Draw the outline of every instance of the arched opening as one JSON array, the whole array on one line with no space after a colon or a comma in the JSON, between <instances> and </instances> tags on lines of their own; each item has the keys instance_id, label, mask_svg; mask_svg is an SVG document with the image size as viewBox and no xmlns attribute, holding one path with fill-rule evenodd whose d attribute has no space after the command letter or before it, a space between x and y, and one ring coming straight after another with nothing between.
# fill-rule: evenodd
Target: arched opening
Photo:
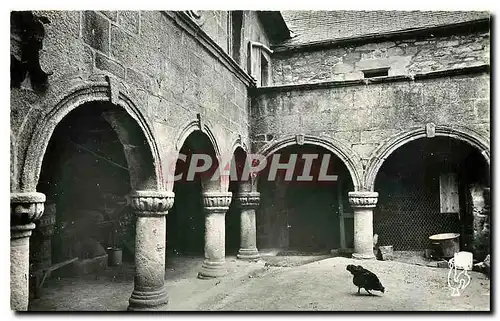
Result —
<instances>
[{"instance_id":1,"label":"arched opening","mask_svg":"<svg viewBox=\"0 0 500 321\"><path fill-rule=\"evenodd\" d=\"M242 175L244 167L246 163L247 154L241 147L237 147L233 155L231 166L233 166L236 171L235 175L230 177L229 190L233 195L231 204L225 218L226 233L225 233L226 255L236 255L240 247L241 225L241 208L237 200L237 196L242 189L241 185L243 181Z\"/></svg>"},{"instance_id":2,"label":"arched opening","mask_svg":"<svg viewBox=\"0 0 500 321\"><path fill-rule=\"evenodd\" d=\"M106 102L90 102L82 105L68 113L56 126L50 138L42 163L37 190L47 195L46 209L30 240L30 284L32 297L36 296L39 283L43 277L42 272L57 267L52 271L51 276L68 277L81 276L87 274L98 274L108 266L108 248L116 248L122 251L122 263L133 264L135 247L135 217L127 197L131 190L156 186L154 161L142 129L125 110Z\"/></svg>"},{"instance_id":3,"label":"arched opening","mask_svg":"<svg viewBox=\"0 0 500 321\"><path fill-rule=\"evenodd\" d=\"M379 234L378 245L392 245L395 250L407 251L422 250L430 246L428 236L440 233L461 233L460 241L462 250L470 250L473 242L474 203L473 195L477 189L481 190L489 186L489 167L484 158L477 149L460 140L444 136L430 138L422 138L409 142L392 153L384 162L377 174L375 182L375 189L379 194L378 204L374 212L374 233Z\"/></svg>"},{"instance_id":4,"label":"arched opening","mask_svg":"<svg viewBox=\"0 0 500 321\"><path fill-rule=\"evenodd\" d=\"M278 170L275 178L272 177L272 161L273 155L268 156L266 168L258 175L258 188L261 195L261 204L257 211L257 245L260 250L271 249L282 249L313 252L329 251L333 249L353 247L353 225L352 214L348 201L348 191L353 191L353 184L348 170L341 160L334 154L322 147L306 143L302 145L294 145L281 149L273 154L279 154L279 164L288 163L291 158L296 157L296 161L291 179L286 180L286 169ZM308 155L318 155L311 163L310 175L304 171ZM302 176L311 176L310 180Z\"/></svg>"},{"instance_id":5,"label":"arched opening","mask_svg":"<svg viewBox=\"0 0 500 321\"><path fill-rule=\"evenodd\" d=\"M202 191L210 189L210 186L219 184L219 181L211 181L213 175L218 166L218 162L214 148L210 140L207 135L200 131L196 130L189 135L183 144L180 150L178 159L176 163L175 175L180 178L174 182L174 187L175 199L174 204L167 217L167 266L172 266L169 261L169 257L180 256L189 256L202 257L204 254L205 220L205 214L203 206ZM194 157L200 157L198 155L207 156L211 163L210 168L203 170L195 171L196 166L202 168L205 164L205 160L198 158L197 162Z\"/></svg>"}]
</instances>

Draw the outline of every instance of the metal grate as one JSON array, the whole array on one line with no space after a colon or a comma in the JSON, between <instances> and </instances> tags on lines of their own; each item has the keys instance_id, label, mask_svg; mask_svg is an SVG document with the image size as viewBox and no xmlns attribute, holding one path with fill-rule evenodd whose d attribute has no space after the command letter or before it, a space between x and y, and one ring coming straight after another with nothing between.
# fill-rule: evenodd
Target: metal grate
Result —
<instances>
[{"instance_id":1,"label":"metal grate","mask_svg":"<svg viewBox=\"0 0 500 321\"><path fill-rule=\"evenodd\" d=\"M380 193L379 203L374 212L374 233L379 234L378 245L392 245L395 250L422 250L429 247L429 236L440 233L460 233L460 222L458 213L440 213L439 194L435 191L413 188L409 191L396 194Z\"/></svg>"}]
</instances>

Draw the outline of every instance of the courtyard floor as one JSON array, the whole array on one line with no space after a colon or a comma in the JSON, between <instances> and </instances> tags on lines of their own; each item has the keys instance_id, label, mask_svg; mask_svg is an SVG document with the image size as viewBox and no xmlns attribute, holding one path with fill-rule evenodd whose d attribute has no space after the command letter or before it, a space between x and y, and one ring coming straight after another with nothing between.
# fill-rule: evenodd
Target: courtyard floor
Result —
<instances>
[{"instance_id":1,"label":"courtyard floor","mask_svg":"<svg viewBox=\"0 0 500 321\"><path fill-rule=\"evenodd\" d=\"M227 258L229 274L222 279L202 280L195 278L203 258L187 257L174 257L167 263L166 284L170 299L167 311L298 311L302 310L333 311L490 311L490 281L482 274L475 272L469 272L471 279L470 285L457 297L451 297L447 283L448 269L423 266L392 261L363 261L340 257L318 256L279 256L269 255L256 262L244 262L232 257ZM82 278L53 278L45 285L40 298L31 300L29 310L35 311L125 311L133 288L133 267L128 263L116 268L108 268L97 275L87 275ZM352 275L345 269L348 264L361 265L377 274L386 289L386 293L374 292L377 296L368 296L363 289L361 295L356 295L357 289L352 283Z\"/></svg>"}]
</instances>

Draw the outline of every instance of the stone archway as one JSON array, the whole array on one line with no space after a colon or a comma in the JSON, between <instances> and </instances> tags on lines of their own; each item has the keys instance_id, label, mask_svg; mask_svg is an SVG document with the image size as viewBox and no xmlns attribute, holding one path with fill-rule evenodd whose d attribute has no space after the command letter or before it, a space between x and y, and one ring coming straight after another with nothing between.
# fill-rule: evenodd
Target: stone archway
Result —
<instances>
[{"instance_id":1,"label":"stone archway","mask_svg":"<svg viewBox=\"0 0 500 321\"><path fill-rule=\"evenodd\" d=\"M11 216L19 218L11 221L11 247L15 247L19 250L11 252L11 262L23 261L27 264L11 267L12 308L16 310L26 310L28 301L28 292L15 289L28 289L27 278L20 278L19 275L27 275L27 265L29 257L28 240L31 233L25 231L28 225L19 230L20 223L38 219L42 213L44 200L43 194L34 192L38 183L45 154L53 133L59 123L75 110L86 104L98 103L106 103L108 106L103 117L115 131L126 155L131 187L130 202L136 216L135 253L135 265L136 273L133 292L130 301L129 309L134 310L148 309L165 305L168 301L164 283L164 251L157 251L164 242L165 233L150 234L153 229L164 230L160 227L165 225L165 217L173 201L173 194L162 190L164 185L159 152L153 133L141 111L114 81L106 77L105 81L79 81L77 85L61 95L50 91L41 105L46 107L41 116L33 127L33 132L29 134L30 139L27 145L25 157L19 180L19 192L11 194ZM53 101L59 102L52 106ZM29 225L30 230L35 225ZM137 139L138 134L143 138ZM27 208L28 212L20 209ZM20 221L21 217L26 217Z\"/></svg>"},{"instance_id":2,"label":"stone archway","mask_svg":"<svg viewBox=\"0 0 500 321\"><path fill-rule=\"evenodd\" d=\"M18 179L17 154L16 156L17 151L17 147L16 140L11 130L10 135L10 171L11 171L10 178L10 188L11 192L17 189Z\"/></svg>"},{"instance_id":3,"label":"stone archway","mask_svg":"<svg viewBox=\"0 0 500 321\"><path fill-rule=\"evenodd\" d=\"M325 139L306 135L289 136L269 144L260 150L259 156L266 157L267 161L266 169L258 174L258 179L262 205L258 212L258 247L283 248L302 251L329 251L333 249L345 249L352 246L352 240L354 236L352 232L353 217L349 207L347 192L360 189L360 174L362 170L361 164L355 153L350 154L350 149L341 144L337 144ZM271 156L281 154L279 163L287 162L293 154L302 155L296 158L293 177L290 181L284 180L278 175L275 179L271 178L263 181L262 177L268 175L269 166L271 162ZM316 158L312 163L312 175L311 182L297 177L303 175L305 154L315 154ZM335 174L339 179L335 181L329 181L319 176L328 174L322 170L325 164L329 175ZM324 157L332 155L327 164L323 163ZM267 235L272 237L263 238Z\"/></svg>"},{"instance_id":4,"label":"stone archway","mask_svg":"<svg viewBox=\"0 0 500 321\"><path fill-rule=\"evenodd\" d=\"M237 250L236 258L244 260L254 260L260 257L257 249L256 238L256 217L255 213L260 201L260 193L255 190L254 179L252 175L245 177L245 173L250 172L250 159L248 154L249 148L242 139L240 134L236 139L234 139L230 149L230 156L225 159L226 165L224 168L229 175L228 186L229 190L232 194L232 201L226 219L226 245L228 252L233 253Z\"/></svg>"},{"instance_id":5,"label":"stone archway","mask_svg":"<svg viewBox=\"0 0 500 321\"><path fill-rule=\"evenodd\" d=\"M341 142L332 138L324 138L311 135L304 135L301 134L297 135L289 135L270 142L261 148L256 154L266 157L281 149L295 144L299 145L308 144L322 147L331 152L339 158L349 171L354 187L355 191L362 189L362 177L363 167L359 155L354 151Z\"/></svg>"},{"instance_id":6,"label":"stone archway","mask_svg":"<svg viewBox=\"0 0 500 321\"><path fill-rule=\"evenodd\" d=\"M108 82L104 81L79 86L70 90L68 94L61 99L56 105L50 106L41 118L36 123L34 132L30 135L32 138L28 144L26 156L20 179L20 191L31 191L35 190L39 178L44 155L53 132L61 120L72 111L85 103L92 102L111 102L117 109L117 111L110 111L108 118L116 129L124 144L127 145L126 139L129 137L124 129L130 126L125 117L116 112L120 110L125 111L127 116L131 117L141 130L147 144L147 153L151 154L154 166L154 172L144 181L148 181L149 189L162 189L164 185L159 150L152 131L146 119L142 113L132 100L122 92L115 93L116 97L110 97L110 86ZM130 150L130 159L135 159L139 156L134 151ZM51 101L46 101L45 104L49 105ZM141 177L142 174L132 175ZM135 171L136 166L130 170Z\"/></svg>"},{"instance_id":7,"label":"stone archway","mask_svg":"<svg viewBox=\"0 0 500 321\"><path fill-rule=\"evenodd\" d=\"M429 235L443 233L460 233L461 250L471 251L476 243L476 223L483 224L486 215L482 213L482 195L484 190L489 187L489 142L470 130L437 126L430 136L428 125L426 129L419 129L406 132L391 139L377 150L380 156L373 159L366 177L366 186L378 192L379 198L373 221L374 232L378 234L379 245L392 245L395 251L420 251L430 247ZM474 202L479 204L480 211L476 211ZM376 176L373 172L377 168ZM482 233L483 227L479 228Z\"/></svg>"},{"instance_id":8,"label":"stone archway","mask_svg":"<svg viewBox=\"0 0 500 321\"><path fill-rule=\"evenodd\" d=\"M169 250L194 254L204 253L205 259L202 264L198 278L210 278L224 276L227 272L225 261L225 226L224 218L231 201L231 193L227 191L227 184L223 183L224 178L220 173L219 164L221 160L221 154L217 140L209 126L200 120L189 122L180 132L175 143L176 167L171 166L167 185L172 187L176 194L176 202L169 218L167 238L167 246ZM191 248L186 248L186 239L192 236L197 241L192 244ZM204 168L207 161L211 163L208 168ZM180 251L171 247L181 247ZM195 172L193 167L199 167ZM196 235L191 234L194 230Z\"/></svg>"},{"instance_id":9,"label":"stone archway","mask_svg":"<svg viewBox=\"0 0 500 321\"><path fill-rule=\"evenodd\" d=\"M230 173L228 189L232 194L233 196L229 209L226 215L226 252L230 254L235 255L240 248L241 234L241 204L239 204L237 197L241 193L246 192L242 176L243 169L246 163L247 157L247 153L241 146L237 146L233 151L231 162L230 166L234 167L233 171L237 173Z\"/></svg>"},{"instance_id":10,"label":"stone archway","mask_svg":"<svg viewBox=\"0 0 500 321\"><path fill-rule=\"evenodd\" d=\"M106 264L106 247L117 247L123 250L124 259L133 261L135 249L135 220L128 196L133 190L155 189L153 161L140 129L126 112L107 102L87 102L68 113L55 128L45 153L37 190L47 196L46 212L43 217L40 231L49 230L50 225L55 227L52 248L48 246L47 264L57 264L78 257L79 273L87 270L99 262ZM34 247L33 254L43 254L43 249ZM39 232L35 229L33 237L37 238ZM32 244L42 243L33 239Z\"/></svg>"},{"instance_id":11,"label":"stone archway","mask_svg":"<svg viewBox=\"0 0 500 321\"><path fill-rule=\"evenodd\" d=\"M410 142L421 138L444 137L454 138L465 142L476 148L483 156L488 164L490 164L490 145L489 140L485 138L480 134L468 128L463 127L429 124L423 127L409 130L390 138L384 143L379 146L372 154L364 175L363 180L366 190L373 191L376 177L380 168L386 159L396 150L400 147Z\"/></svg>"}]
</instances>

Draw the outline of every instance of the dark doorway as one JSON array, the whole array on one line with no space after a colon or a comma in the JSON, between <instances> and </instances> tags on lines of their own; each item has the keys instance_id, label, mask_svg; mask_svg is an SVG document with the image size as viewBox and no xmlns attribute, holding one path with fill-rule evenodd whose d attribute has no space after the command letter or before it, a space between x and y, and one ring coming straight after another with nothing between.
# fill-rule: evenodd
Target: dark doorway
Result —
<instances>
[{"instance_id":1,"label":"dark doorway","mask_svg":"<svg viewBox=\"0 0 500 321\"><path fill-rule=\"evenodd\" d=\"M348 170L342 162L333 154L321 147L306 144L301 146L293 145L277 152L280 156L280 163L286 163L293 154L297 154L297 159L292 180L285 181L285 170L279 170L275 179L269 178L269 174L272 157L268 158L266 169L259 174L258 188L261 193L261 205L257 211L257 221L258 225L257 236L258 248L275 248L314 252L321 251L327 251L338 248L351 242L353 235L345 226L349 226L347 215L350 209L344 205L347 203L347 192L352 189L352 184ZM301 155L318 154L317 158L312 162L311 171L312 180L299 182L298 177L303 175L305 161ZM320 168L325 155L330 155L326 175L337 175L337 181L325 181L320 179Z\"/></svg>"},{"instance_id":2,"label":"dark doorway","mask_svg":"<svg viewBox=\"0 0 500 321\"><path fill-rule=\"evenodd\" d=\"M379 192L379 198L377 207L374 212L374 233L379 234L379 245L393 245L395 250L423 250L429 246L428 237L434 234L445 233L461 233L461 248L468 248L470 244L470 236L472 232L472 216L469 197L469 189L472 184L479 184L483 186L489 186L489 174L488 165L478 151L468 144L459 140L446 137L436 137L431 139L423 138L409 143L401 147L388 157L380 169L375 182L375 191Z\"/></svg>"},{"instance_id":3,"label":"dark doorway","mask_svg":"<svg viewBox=\"0 0 500 321\"><path fill-rule=\"evenodd\" d=\"M116 133L110 125L102 116L102 112L109 108L107 104L94 103L82 106L72 112L56 127L46 152L37 189L47 195L47 203L55 205L56 222L51 255L53 263L76 257L83 259L88 259L105 254L105 248L109 246L122 246L135 236L133 216L125 198L131 189L127 162L122 145Z\"/></svg>"},{"instance_id":4,"label":"dark doorway","mask_svg":"<svg viewBox=\"0 0 500 321\"><path fill-rule=\"evenodd\" d=\"M174 204L167 217L167 257L172 254L176 255L197 256L204 255L205 217L202 195L202 187L203 181L210 179L217 164L214 150L208 137L200 131L194 131L186 140L180 150L180 154L187 156L185 161L179 158L176 164L175 176L182 175L182 179L174 183L174 187L175 199ZM192 179L188 178L189 165L194 154L204 154L210 156L213 163L211 169L203 173L196 173ZM200 167L203 161L201 160L197 163Z\"/></svg>"},{"instance_id":5,"label":"dark doorway","mask_svg":"<svg viewBox=\"0 0 500 321\"><path fill-rule=\"evenodd\" d=\"M226 215L225 224L226 228L225 233L226 255L236 255L240 247L241 229L241 207L237 200L237 195L239 194L243 180L249 180L242 177L244 167L246 163L246 159L247 155L241 147L238 147L235 151L231 162L235 172L231 178L230 176L229 192L232 192L232 201L229 209Z\"/></svg>"}]
</instances>

